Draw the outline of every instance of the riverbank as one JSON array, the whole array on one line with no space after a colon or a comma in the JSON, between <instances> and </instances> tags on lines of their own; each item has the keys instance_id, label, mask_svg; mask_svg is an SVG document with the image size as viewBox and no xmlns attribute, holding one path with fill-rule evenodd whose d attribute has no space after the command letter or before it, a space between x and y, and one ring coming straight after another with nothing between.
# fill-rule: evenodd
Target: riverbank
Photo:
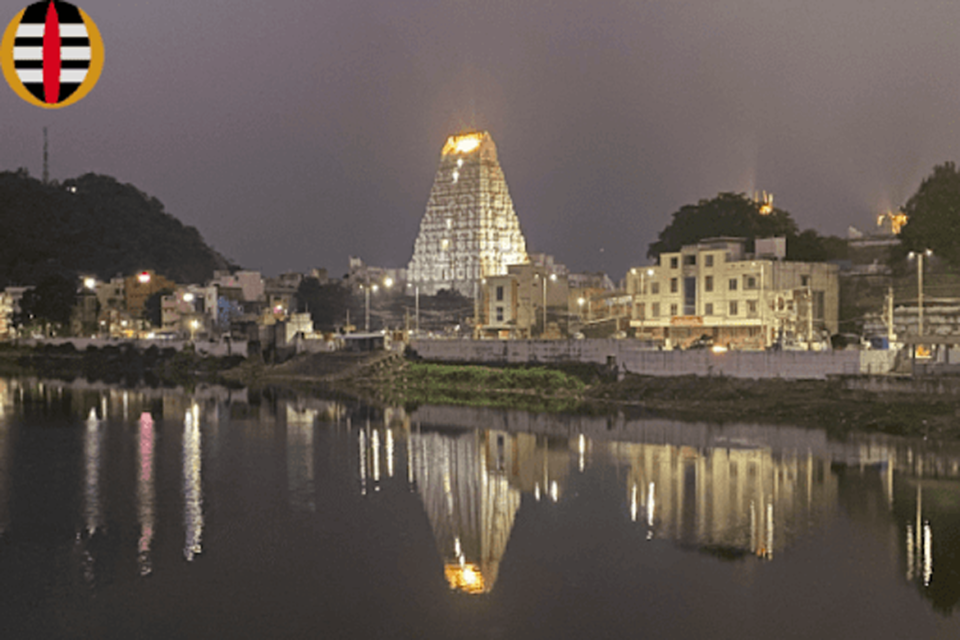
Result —
<instances>
[{"instance_id":1,"label":"riverbank","mask_svg":"<svg viewBox=\"0 0 960 640\"><path fill-rule=\"evenodd\" d=\"M0 345L0 375L23 376L69 380L80 378L109 383L134 385L143 382L149 385L178 386L190 387L199 382L225 382L220 373L238 367L245 359L241 356L229 356L221 357L198 354L189 348L178 350L154 345L146 349L141 349L130 343L121 343L100 348L92 347L79 351L70 343L26 346L7 343Z\"/></svg>"},{"instance_id":2,"label":"riverbank","mask_svg":"<svg viewBox=\"0 0 960 640\"><path fill-rule=\"evenodd\" d=\"M428 363L393 359L377 367L336 381L335 387L373 402L396 405L447 404L467 406L491 406L539 411L581 412L594 414L628 412L691 421L785 424L823 429L840 438L854 430L960 441L959 404L954 397L928 393L894 394L846 388L836 380L789 380L691 376L661 377L627 374L617 381L617 375L602 367L575 364L550 367L495 367Z\"/></svg>"}]
</instances>

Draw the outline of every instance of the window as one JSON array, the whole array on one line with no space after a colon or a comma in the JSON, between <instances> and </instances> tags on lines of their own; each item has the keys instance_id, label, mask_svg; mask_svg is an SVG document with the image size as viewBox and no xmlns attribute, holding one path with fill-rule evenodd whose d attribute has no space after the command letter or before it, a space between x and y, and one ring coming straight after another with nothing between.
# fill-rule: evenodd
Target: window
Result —
<instances>
[{"instance_id":1,"label":"window","mask_svg":"<svg viewBox=\"0 0 960 640\"><path fill-rule=\"evenodd\" d=\"M496 289L496 300L499 301L503 301L504 297L504 287L502 286L497 286Z\"/></svg>"},{"instance_id":2,"label":"window","mask_svg":"<svg viewBox=\"0 0 960 640\"><path fill-rule=\"evenodd\" d=\"M638 303L636 306L635 318L636 317L639 319L645 319L645 303Z\"/></svg>"},{"instance_id":3,"label":"window","mask_svg":"<svg viewBox=\"0 0 960 640\"><path fill-rule=\"evenodd\" d=\"M501 306L497 306L496 309L496 318L497 322L503 322L504 318L504 308Z\"/></svg>"},{"instance_id":4,"label":"window","mask_svg":"<svg viewBox=\"0 0 960 640\"><path fill-rule=\"evenodd\" d=\"M753 300L747 301L748 309L748 315L753 316L757 316L757 301Z\"/></svg>"},{"instance_id":5,"label":"window","mask_svg":"<svg viewBox=\"0 0 960 640\"><path fill-rule=\"evenodd\" d=\"M729 315L734 316L738 315L738 301L729 301Z\"/></svg>"},{"instance_id":6,"label":"window","mask_svg":"<svg viewBox=\"0 0 960 640\"><path fill-rule=\"evenodd\" d=\"M821 321L824 319L825 309L825 291L813 291L813 302L814 318Z\"/></svg>"},{"instance_id":7,"label":"window","mask_svg":"<svg viewBox=\"0 0 960 640\"><path fill-rule=\"evenodd\" d=\"M670 260L670 269L674 269L678 268L678 258L676 257L671 257Z\"/></svg>"},{"instance_id":8,"label":"window","mask_svg":"<svg viewBox=\"0 0 960 640\"><path fill-rule=\"evenodd\" d=\"M705 276L704 288L706 292L713 292L713 276Z\"/></svg>"},{"instance_id":9,"label":"window","mask_svg":"<svg viewBox=\"0 0 960 640\"><path fill-rule=\"evenodd\" d=\"M655 295L659 294L659 283L657 282L651 282L650 286L651 294Z\"/></svg>"},{"instance_id":10,"label":"window","mask_svg":"<svg viewBox=\"0 0 960 640\"><path fill-rule=\"evenodd\" d=\"M655 317L655 318L660 316L660 302L654 302L651 306L651 317Z\"/></svg>"},{"instance_id":11,"label":"window","mask_svg":"<svg viewBox=\"0 0 960 640\"><path fill-rule=\"evenodd\" d=\"M670 307L670 315L673 316L677 316L678 314L678 305L676 304L671 304Z\"/></svg>"},{"instance_id":12,"label":"window","mask_svg":"<svg viewBox=\"0 0 960 640\"><path fill-rule=\"evenodd\" d=\"M733 278L732 277L729 281L729 290L732 291L736 291L737 289L737 279Z\"/></svg>"},{"instance_id":13,"label":"window","mask_svg":"<svg viewBox=\"0 0 960 640\"><path fill-rule=\"evenodd\" d=\"M757 288L757 278L754 276L750 276L744 275L744 290L752 290Z\"/></svg>"},{"instance_id":14,"label":"window","mask_svg":"<svg viewBox=\"0 0 960 640\"><path fill-rule=\"evenodd\" d=\"M670 283L670 292L673 293L677 293L678 291L678 279L676 278L671 278Z\"/></svg>"},{"instance_id":15,"label":"window","mask_svg":"<svg viewBox=\"0 0 960 640\"><path fill-rule=\"evenodd\" d=\"M810 285L810 276L808 275L801 275L801 286L805 287Z\"/></svg>"},{"instance_id":16,"label":"window","mask_svg":"<svg viewBox=\"0 0 960 640\"><path fill-rule=\"evenodd\" d=\"M448 250L449 246L449 240L447 239L442 239L441 242L441 251L445 251Z\"/></svg>"},{"instance_id":17,"label":"window","mask_svg":"<svg viewBox=\"0 0 960 640\"><path fill-rule=\"evenodd\" d=\"M705 257L705 262L704 266L707 268L713 267L714 263L714 258L713 254L707 254Z\"/></svg>"},{"instance_id":18,"label":"window","mask_svg":"<svg viewBox=\"0 0 960 640\"><path fill-rule=\"evenodd\" d=\"M696 266L696 255L694 254L692 255L687 255L683 256L683 262L685 266Z\"/></svg>"},{"instance_id":19,"label":"window","mask_svg":"<svg viewBox=\"0 0 960 640\"><path fill-rule=\"evenodd\" d=\"M684 307L683 311L685 316L692 316L696 314L696 298L697 282L695 277L686 277L684 280Z\"/></svg>"},{"instance_id":20,"label":"window","mask_svg":"<svg viewBox=\"0 0 960 640\"><path fill-rule=\"evenodd\" d=\"M710 316L712 316L714 312L713 309L713 303L706 303L705 306L705 315Z\"/></svg>"}]
</instances>

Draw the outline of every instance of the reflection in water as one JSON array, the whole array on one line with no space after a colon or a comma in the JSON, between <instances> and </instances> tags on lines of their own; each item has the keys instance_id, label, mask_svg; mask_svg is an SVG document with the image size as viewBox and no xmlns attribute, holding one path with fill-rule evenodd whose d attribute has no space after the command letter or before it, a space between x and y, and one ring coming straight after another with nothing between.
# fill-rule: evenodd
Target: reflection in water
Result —
<instances>
[{"instance_id":1,"label":"reflection in water","mask_svg":"<svg viewBox=\"0 0 960 640\"><path fill-rule=\"evenodd\" d=\"M84 517L87 534L92 536L101 525L100 483L99 479L101 463L101 445L100 422L97 418L96 409L90 408L85 424L84 449Z\"/></svg>"},{"instance_id":2,"label":"reflection in water","mask_svg":"<svg viewBox=\"0 0 960 640\"><path fill-rule=\"evenodd\" d=\"M916 517L915 522L907 522L906 527L906 552L907 572L906 577L908 581L921 580L924 587L929 587L933 576L933 533L930 521L923 519L923 500L922 483L918 481L916 496Z\"/></svg>"},{"instance_id":3,"label":"reflection in water","mask_svg":"<svg viewBox=\"0 0 960 640\"><path fill-rule=\"evenodd\" d=\"M199 406L194 402L186 412L184 422L183 447L183 502L185 535L184 556L187 561L192 561L201 551L201 538L204 525L201 484L201 437L199 425Z\"/></svg>"},{"instance_id":4,"label":"reflection in water","mask_svg":"<svg viewBox=\"0 0 960 640\"><path fill-rule=\"evenodd\" d=\"M516 481L520 465L517 437L498 432L469 432L454 436L432 432L413 434L411 438L415 481L432 527L437 545L444 563L445 576L451 588L474 594L488 592L493 588L521 499L520 489L511 485L511 469Z\"/></svg>"},{"instance_id":5,"label":"reflection in water","mask_svg":"<svg viewBox=\"0 0 960 640\"><path fill-rule=\"evenodd\" d=\"M155 515L154 457L155 447L155 435L153 418L149 412L142 412L139 423L138 450L137 495L137 510L140 533L138 544L138 564L140 576L146 576L152 573L151 547L156 526Z\"/></svg>"},{"instance_id":6,"label":"reflection in water","mask_svg":"<svg viewBox=\"0 0 960 640\"><path fill-rule=\"evenodd\" d=\"M837 481L823 461L807 456L774 456L769 449L710 449L703 451L688 447L647 444L613 443L612 453L630 465L627 481L627 497L632 521L637 521L643 513L648 539L665 538L723 555L749 553L772 560L775 549L782 549L798 534L809 528L818 515L835 508L837 500Z\"/></svg>"},{"instance_id":7,"label":"reflection in water","mask_svg":"<svg viewBox=\"0 0 960 640\"><path fill-rule=\"evenodd\" d=\"M9 509L10 463L10 429L7 423L8 410L13 406L13 386L11 382L0 378L0 537L9 528Z\"/></svg>"},{"instance_id":8,"label":"reflection in water","mask_svg":"<svg viewBox=\"0 0 960 640\"><path fill-rule=\"evenodd\" d=\"M291 506L315 512L314 463L314 424L318 412L313 409L297 409L291 405L286 405L286 419L288 494Z\"/></svg>"}]
</instances>

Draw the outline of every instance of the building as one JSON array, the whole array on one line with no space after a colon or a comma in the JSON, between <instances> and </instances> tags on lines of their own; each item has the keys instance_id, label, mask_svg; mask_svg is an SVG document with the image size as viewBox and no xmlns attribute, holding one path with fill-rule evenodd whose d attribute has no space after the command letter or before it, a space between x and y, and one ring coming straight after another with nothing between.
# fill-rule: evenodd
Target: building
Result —
<instances>
[{"instance_id":1,"label":"building","mask_svg":"<svg viewBox=\"0 0 960 640\"><path fill-rule=\"evenodd\" d=\"M705 335L715 343L735 348L767 348L782 337L818 341L824 333L837 334L839 302L838 267L832 264L782 261L783 243L757 241L758 255L748 255L745 251L746 240L742 238L714 238L683 247L681 251L661 254L658 265L631 269L626 278L627 293L634 299L631 326L638 338L657 341L667 346L685 346Z\"/></svg>"},{"instance_id":2,"label":"building","mask_svg":"<svg viewBox=\"0 0 960 640\"><path fill-rule=\"evenodd\" d=\"M156 293L166 290L173 290L177 287L176 283L150 270L145 270L135 275L124 278L123 283L123 292L125 304L125 310L133 319L142 317L146 300Z\"/></svg>"},{"instance_id":3,"label":"building","mask_svg":"<svg viewBox=\"0 0 960 640\"><path fill-rule=\"evenodd\" d=\"M482 283L482 336L501 338L559 338L569 333L570 318L569 293L570 289L566 275L551 273L548 267L529 264L509 265L507 275L487 277Z\"/></svg>"},{"instance_id":4,"label":"building","mask_svg":"<svg viewBox=\"0 0 960 640\"><path fill-rule=\"evenodd\" d=\"M214 271L214 278L208 283L220 288L233 289L239 289L241 293L239 301L244 302L256 302L262 300L265 292L263 279L259 271L239 271L232 273L228 271Z\"/></svg>"},{"instance_id":5,"label":"building","mask_svg":"<svg viewBox=\"0 0 960 640\"><path fill-rule=\"evenodd\" d=\"M182 336L194 337L201 333L208 333L217 325L219 308L218 299L218 287L213 285L202 287L195 285L179 286L173 293L163 296L161 300L161 330L166 333L175 333Z\"/></svg>"},{"instance_id":6,"label":"building","mask_svg":"<svg viewBox=\"0 0 960 640\"><path fill-rule=\"evenodd\" d=\"M471 132L450 136L442 149L440 162L407 271L408 282L419 288L421 294L434 295L441 289L453 289L466 296L476 297L483 278L507 274L507 265L528 262L526 245L497 155L496 147L489 132Z\"/></svg>"}]
</instances>

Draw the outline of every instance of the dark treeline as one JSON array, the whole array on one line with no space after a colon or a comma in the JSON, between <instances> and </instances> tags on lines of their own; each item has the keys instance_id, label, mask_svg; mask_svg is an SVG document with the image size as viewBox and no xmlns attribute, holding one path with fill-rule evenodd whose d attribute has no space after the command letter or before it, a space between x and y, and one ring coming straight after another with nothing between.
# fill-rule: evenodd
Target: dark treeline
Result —
<instances>
[{"instance_id":1,"label":"dark treeline","mask_svg":"<svg viewBox=\"0 0 960 640\"><path fill-rule=\"evenodd\" d=\"M78 274L92 274L106 280L119 274L129 275L143 269L152 269L177 282L203 282L211 277L214 270L233 267L229 261L207 245L196 228L187 226L165 211L161 202L128 184L122 184L112 177L88 174L59 183L44 183L29 176L25 168L14 172L0 172L0 226L3 230L4 249L0 254L0 286L38 284L51 276L73 278Z\"/></svg>"}]
</instances>

